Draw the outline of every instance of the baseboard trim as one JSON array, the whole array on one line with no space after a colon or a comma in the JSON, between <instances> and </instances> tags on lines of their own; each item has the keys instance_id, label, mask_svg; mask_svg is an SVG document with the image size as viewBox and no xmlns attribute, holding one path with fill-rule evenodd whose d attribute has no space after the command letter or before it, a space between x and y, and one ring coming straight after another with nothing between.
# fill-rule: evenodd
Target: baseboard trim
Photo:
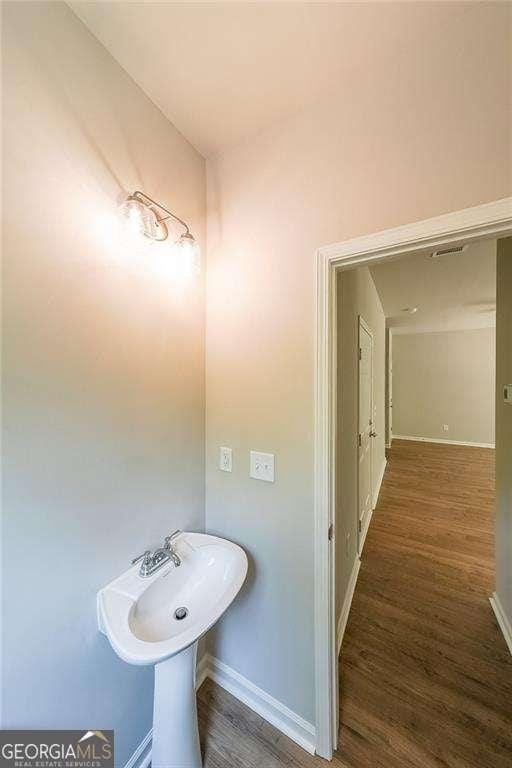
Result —
<instances>
[{"instance_id":1,"label":"baseboard trim","mask_svg":"<svg viewBox=\"0 0 512 768\"><path fill-rule=\"evenodd\" d=\"M412 436L394 434L393 439L398 440L404 440L433 443L448 444L495 449L495 443L485 443L451 440L447 439Z\"/></svg>"},{"instance_id":2,"label":"baseboard trim","mask_svg":"<svg viewBox=\"0 0 512 768\"><path fill-rule=\"evenodd\" d=\"M315 728L313 724L307 721L270 695L237 672L219 660L208 654L207 667L207 675L218 684L259 715L311 754L315 754Z\"/></svg>"},{"instance_id":3,"label":"baseboard trim","mask_svg":"<svg viewBox=\"0 0 512 768\"><path fill-rule=\"evenodd\" d=\"M512 654L512 626L510 621L506 614L495 591L489 599L497 621L502 632L506 643L511 654Z\"/></svg>"},{"instance_id":4,"label":"baseboard trim","mask_svg":"<svg viewBox=\"0 0 512 768\"><path fill-rule=\"evenodd\" d=\"M364 528L361 532L359 540L359 546L358 553L359 559L362 555L362 554L366 538L370 525L373 516L374 508L372 502L372 507L368 515L366 523Z\"/></svg>"},{"instance_id":5,"label":"baseboard trim","mask_svg":"<svg viewBox=\"0 0 512 768\"><path fill-rule=\"evenodd\" d=\"M151 759L151 752L152 730L151 728L150 730L135 750L127 762L125 763L124 768L147 768Z\"/></svg>"},{"instance_id":6,"label":"baseboard trim","mask_svg":"<svg viewBox=\"0 0 512 768\"><path fill-rule=\"evenodd\" d=\"M379 476L376 487L374 491L373 498L373 504L374 510L377 505L382 483L384 476L387 464L387 460L388 459L384 458Z\"/></svg>"},{"instance_id":7,"label":"baseboard trim","mask_svg":"<svg viewBox=\"0 0 512 768\"><path fill-rule=\"evenodd\" d=\"M348 619L352 601L361 564L360 558L356 557L352 570L346 592L337 626L337 656L339 656L340 650Z\"/></svg>"},{"instance_id":8,"label":"baseboard trim","mask_svg":"<svg viewBox=\"0 0 512 768\"><path fill-rule=\"evenodd\" d=\"M315 754L315 747L316 743L314 726L224 663L205 652L197 664L196 675L196 691L208 676L215 682L311 754ZM146 735L124 766L124 768L148 768L151 761L151 750L152 728Z\"/></svg>"},{"instance_id":9,"label":"baseboard trim","mask_svg":"<svg viewBox=\"0 0 512 768\"><path fill-rule=\"evenodd\" d=\"M205 652L197 664L196 673L196 691L199 689L204 681L208 676L208 663L209 655Z\"/></svg>"},{"instance_id":10,"label":"baseboard trim","mask_svg":"<svg viewBox=\"0 0 512 768\"><path fill-rule=\"evenodd\" d=\"M361 533L359 540L359 546L358 553L359 559L362 555L364 545L374 511L373 505L372 503L372 508L368 515L367 521L364 528Z\"/></svg>"},{"instance_id":11,"label":"baseboard trim","mask_svg":"<svg viewBox=\"0 0 512 768\"><path fill-rule=\"evenodd\" d=\"M364 529L361 533L359 541L359 552L358 550L359 557L361 557L367 534L369 529L373 514L378 502L378 499L387 464L387 459L385 458L383 462L381 470L377 484L372 496L372 508L368 516Z\"/></svg>"}]
</instances>

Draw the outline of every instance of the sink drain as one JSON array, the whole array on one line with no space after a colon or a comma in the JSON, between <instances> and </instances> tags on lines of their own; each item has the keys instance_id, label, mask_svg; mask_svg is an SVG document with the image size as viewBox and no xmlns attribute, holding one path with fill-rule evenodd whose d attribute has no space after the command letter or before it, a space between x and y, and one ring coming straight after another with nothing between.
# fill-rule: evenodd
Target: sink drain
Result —
<instances>
[{"instance_id":1,"label":"sink drain","mask_svg":"<svg viewBox=\"0 0 512 768\"><path fill-rule=\"evenodd\" d=\"M180 607L175 610L174 614L174 618L177 620L183 620L188 614L188 609L184 607Z\"/></svg>"}]
</instances>

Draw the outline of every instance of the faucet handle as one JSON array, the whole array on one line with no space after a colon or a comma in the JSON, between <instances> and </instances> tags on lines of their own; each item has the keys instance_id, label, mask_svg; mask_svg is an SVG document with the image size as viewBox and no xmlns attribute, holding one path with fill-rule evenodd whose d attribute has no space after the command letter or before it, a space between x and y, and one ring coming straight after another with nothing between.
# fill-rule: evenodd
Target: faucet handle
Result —
<instances>
[{"instance_id":1,"label":"faucet handle","mask_svg":"<svg viewBox=\"0 0 512 768\"><path fill-rule=\"evenodd\" d=\"M151 550L146 550L145 552L136 557L132 560L132 565L137 563L138 562L143 559L145 563L148 563L150 559L151 555Z\"/></svg>"},{"instance_id":2,"label":"faucet handle","mask_svg":"<svg viewBox=\"0 0 512 768\"><path fill-rule=\"evenodd\" d=\"M168 536L165 537L164 543L164 547L166 550L170 550L173 542L178 536L182 534L182 532L179 528L172 533Z\"/></svg>"}]
</instances>

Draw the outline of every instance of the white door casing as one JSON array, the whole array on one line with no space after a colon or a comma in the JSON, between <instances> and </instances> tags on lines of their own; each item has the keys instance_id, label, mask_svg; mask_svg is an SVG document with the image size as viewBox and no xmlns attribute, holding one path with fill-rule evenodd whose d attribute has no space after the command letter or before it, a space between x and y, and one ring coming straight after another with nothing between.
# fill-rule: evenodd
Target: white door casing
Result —
<instances>
[{"instance_id":1,"label":"white door casing","mask_svg":"<svg viewBox=\"0 0 512 768\"><path fill-rule=\"evenodd\" d=\"M358 526L358 551L361 555L363 541L372 511L373 501L372 474L372 452L373 438L375 434L373 426L373 334L364 320L360 315L358 329L359 340L358 383Z\"/></svg>"},{"instance_id":2,"label":"white door casing","mask_svg":"<svg viewBox=\"0 0 512 768\"><path fill-rule=\"evenodd\" d=\"M387 355L386 359L387 371L387 421L386 444L387 447L391 447L393 436L393 350L393 335L391 329L387 329L387 344L386 349Z\"/></svg>"}]
</instances>

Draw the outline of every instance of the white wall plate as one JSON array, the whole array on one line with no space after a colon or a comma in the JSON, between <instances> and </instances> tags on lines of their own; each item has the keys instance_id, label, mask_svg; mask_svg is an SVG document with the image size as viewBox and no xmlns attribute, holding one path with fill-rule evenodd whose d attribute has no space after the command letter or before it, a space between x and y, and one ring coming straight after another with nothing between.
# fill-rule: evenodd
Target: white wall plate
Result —
<instances>
[{"instance_id":1,"label":"white wall plate","mask_svg":"<svg viewBox=\"0 0 512 768\"><path fill-rule=\"evenodd\" d=\"M274 482L275 476L275 456L274 454L251 451L250 454L250 477L254 479L263 480L269 482Z\"/></svg>"}]
</instances>

